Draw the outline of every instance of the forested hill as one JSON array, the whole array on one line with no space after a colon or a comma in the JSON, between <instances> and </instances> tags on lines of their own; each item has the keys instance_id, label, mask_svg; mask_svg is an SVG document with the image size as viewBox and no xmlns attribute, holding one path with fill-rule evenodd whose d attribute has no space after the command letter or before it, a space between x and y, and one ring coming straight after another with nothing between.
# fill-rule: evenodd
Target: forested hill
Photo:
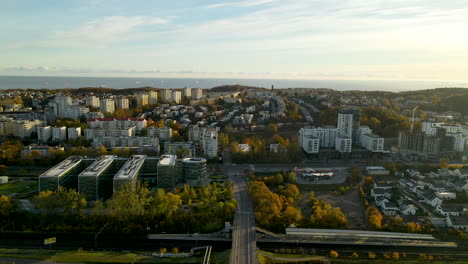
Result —
<instances>
[{"instance_id":1,"label":"forested hill","mask_svg":"<svg viewBox=\"0 0 468 264\"><path fill-rule=\"evenodd\" d=\"M421 103L420 107L425 110L440 111L454 111L462 113L464 115L468 115L468 88L436 88L438 89L422 90L418 91L402 92L393 94L393 97L403 97L407 100L414 100L427 101L427 103Z\"/></svg>"}]
</instances>

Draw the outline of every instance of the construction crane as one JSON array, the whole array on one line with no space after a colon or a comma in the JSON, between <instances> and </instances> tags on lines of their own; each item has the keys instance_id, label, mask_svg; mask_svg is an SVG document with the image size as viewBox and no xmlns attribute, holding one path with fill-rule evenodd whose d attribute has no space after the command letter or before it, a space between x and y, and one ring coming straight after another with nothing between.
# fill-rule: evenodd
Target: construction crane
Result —
<instances>
[{"instance_id":1,"label":"construction crane","mask_svg":"<svg viewBox=\"0 0 468 264\"><path fill-rule=\"evenodd\" d=\"M410 133L413 133L414 124L415 120L415 111L420 107L418 106L417 106L413 108L412 111L412 119L410 129Z\"/></svg>"}]
</instances>

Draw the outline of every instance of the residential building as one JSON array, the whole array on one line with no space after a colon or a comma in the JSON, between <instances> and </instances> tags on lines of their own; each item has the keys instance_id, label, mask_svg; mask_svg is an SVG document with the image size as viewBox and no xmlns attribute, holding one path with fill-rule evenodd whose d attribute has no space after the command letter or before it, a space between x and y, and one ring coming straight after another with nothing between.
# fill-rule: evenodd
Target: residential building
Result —
<instances>
[{"instance_id":1,"label":"residential building","mask_svg":"<svg viewBox=\"0 0 468 264\"><path fill-rule=\"evenodd\" d=\"M136 128L134 125L133 127L119 128L106 128L108 129L100 128L94 128L90 129L90 128L84 130L84 135L87 140L91 140L98 137L132 137L136 135Z\"/></svg>"},{"instance_id":2,"label":"residential building","mask_svg":"<svg viewBox=\"0 0 468 264\"><path fill-rule=\"evenodd\" d=\"M458 229L466 231L468 231L468 216L447 216L446 219L447 226L451 228Z\"/></svg>"},{"instance_id":3,"label":"residential building","mask_svg":"<svg viewBox=\"0 0 468 264\"><path fill-rule=\"evenodd\" d=\"M129 103L129 99L125 97L117 97L115 101L116 105L117 108L120 109L129 109L130 105Z\"/></svg>"},{"instance_id":4,"label":"residential building","mask_svg":"<svg viewBox=\"0 0 468 264\"><path fill-rule=\"evenodd\" d=\"M149 104L154 105L156 105L158 102L158 92L156 91L149 91L148 94Z\"/></svg>"},{"instance_id":5,"label":"residential building","mask_svg":"<svg viewBox=\"0 0 468 264\"><path fill-rule=\"evenodd\" d=\"M316 137L312 135L304 135L303 137L302 135L300 142L301 146L306 153L310 154L314 154L319 153L319 138Z\"/></svg>"},{"instance_id":6,"label":"residential building","mask_svg":"<svg viewBox=\"0 0 468 264\"><path fill-rule=\"evenodd\" d=\"M147 130L147 136L152 137L156 137L161 141L167 141L172 139L172 129L169 127L148 127Z\"/></svg>"},{"instance_id":7,"label":"residential building","mask_svg":"<svg viewBox=\"0 0 468 264\"><path fill-rule=\"evenodd\" d=\"M90 106L94 108L99 108L100 106L100 98L96 96L92 95L94 96L88 96L86 99L86 105Z\"/></svg>"},{"instance_id":8,"label":"residential building","mask_svg":"<svg viewBox=\"0 0 468 264\"><path fill-rule=\"evenodd\" d=\"M43 142L47 142L52 136L52 130L51 126L38 126L37 129L38 141Z\"/></svg>"},{"instance_id":9,"label":"residential building","mask_svg":"<svg viewBox=\"0 0 468 264\"><path fill-rule=\"evenodd\" d=\"M182 94L181 92L176 90L172 90L172 102L176 104L179 104L180 103L182 98Z\"/></svg>"},{"instance_id":10,"label":"residential building","mask_svg":"<svg viewBox=\"0 0 468 264\"><path fill-rule=\"evenodd\" d=\"M191 89L192 88L186 88L188 87L182 89L182 96L188 98L190 98L192 94Z\"/></svg>"},{"instance_id":11,"label":"residential building","mask_svg":"<svg viewBox=\"0 0 468 264\"><path fill-rule=\"evenodd\" d=\"M102 99L100 102L100 110L104 112L105 113L113 113L115 110L115 103L113 99L107 98L109 99Z\"/></svg>"},{"instance_id":12,"label":"residential building","mask_svg":"<svg viewBox=\"0 0 468 264\"><path fill-rule=\"evenodd\" d=\"M89 128L101 128L105 129L122 128L126 128L135 126L137 132L141 131L142 129L147 127L147 122L148 121L143 118L97 118L93 119L88 119L87 122Z\"/></svg>"},{"instance_id":13,"label":"residential building","mask_svg":"<svg viewBox=\"0 0 468 264\"><path fill-rule=\"evenodd\" d=\"M76 139L80 137L81 137L81 127L71 127L67 129L68 135L68 139Z\"/></svg>"},{"instance_id":14,"label":"residential building","mask_svg":"<svg viewBox=\"0 0 468 264\"><path fill-rule=\"evenodd\" d=\"M139 94L135 97L137 97L137 105L140 106L145 106L149 104L149 98L148 94Z\"/></svg>"},{"instance_id":15,"label":"residential building","mask_svg":"<svg viewBox=\"0 0 468 264\"><path fill-rule=\"evenodd\" d=\"M192 143L193 142L170 142L166 141L164 145L164 153L166 154L175 155L177 154L177 150L184 148L188 149L189 153L188 156L191 157L195 156L195 149Z\"/></svg>"},{"instance_id":16,"label":"residential building","mask_svg":"<svg viewBox=\"0 0 468 264\"><path fill-rule=\"evenodd\" d=\"M36 158L44 157L48 157L51 149L54 150L64 151L64 147L58 147L60 146L52 147L46 145L42 145L30 144L32 145L24 146L21 150L21 157L24 158L30 158L33 152L37 152L40 153L40 156Z\"/></svg>"},{"instance_id":17,"label":"residential building","mask_svg":"<svg viewBox=\"0 0 468 264\"><path fill-rule=\"evenodd\" d=\"M211 158L218 156L218 133L215 131L209 131L204 135L203 146L204 153L206 157Z\"/></svg>"},{"instance_id":18,"label":"residential building","mask_svg":"<svg viewBox=\"0 0 468 264\"><path fill-rule=\"evenodd\" d=\"M164 103L168 103L172 101L172 91L169 89L163 89L161 92L161 101L166 102Z\"/></svg>"},{"instance_id":19,"label":"residential building","mask_svg":"<svg viewBox=\"0 0 468 264\"><path fill-rule=\"evenodd\" d=\"M198 100L202 99L203 95L203 90L199 88L198 88L191 90L192 99L194 100Z\"/></svg>"},{"instance_id":20,"label":"residential building","mask_svg":"<svg viewBox=\"0 0 468 264\"><path fill-rule=\"evenodd\" d=\"M339 135L339 136L336 137L335 142L335 149L340 152L343 153L349 153L351 152L352 144L352 139L349 137Z\"/></svg>"},{"instance_id":21,"label":"residential building","mask_svg":"<svg viewBox=\"0 0 468 264\"><path fill-rule=\"evenodd\" d=\"M65 126L61 127L52 127L52 141L57 142L59 142L66 141L67 137L67 133L66 128Z\"/></svg>"}]
</instances>

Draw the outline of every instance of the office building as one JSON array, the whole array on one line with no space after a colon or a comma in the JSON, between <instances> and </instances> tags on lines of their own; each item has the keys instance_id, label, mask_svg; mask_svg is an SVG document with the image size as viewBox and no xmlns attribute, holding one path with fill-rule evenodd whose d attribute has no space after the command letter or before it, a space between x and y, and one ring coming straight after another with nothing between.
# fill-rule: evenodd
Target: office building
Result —
<instances>
[{"instance_id":1,"label":"office building","mask_svg":"<svg viewBox=\"0 0 468 264\"><path fill-rule=\"evenodd\" d=\"M59 186L63 187L76 190L78 186L78 174L83 168L83 158L80 156L71 156L45 172L39 176L39 193L47 190L54 191L58 191Z\"/></svg>"},{"instance_id":2,"label":"office building","mask_svg":"<svg viewBox=\"0 0 468 264\"><path fill-rule=\"evenodd\" d=\"M113 179L113 188L114 192L122 188L123 185L127 185L135 186L138 180L139 173L143 166L144 160L145 162L146 155L134 155L130 157L130 158L116 174Z\"/></svg>"},{"instance_id":3,"label":"office building","mask_svg":"<svg viewBox=\"0 0 468 264\"><path fill-rule=\"evenodd\" d=\"M196 185L200 182L202 183L207 180L206 165L206 159L202 158L185 158L182 160L183 176L184 180L189 184L192 185Z\"/></svg>"},{"instance_id":4,"label":"office building","mask_svg":"<svg viewBox=\"0 0 468 264\"><path fill-rule=\"evenodd\" d=\"M174 155L163 155L159 161L157 168L158 181L157 186L159 188L173 188L175 187L176 175L176 156Z\"/></svg>"},{"instance_id":5,"label":"office building","mask_svg":"<svg viewBox=\"0 0 468 264\"><path fill-rule=\"evenodd\" d=\"M115 172L115 159L118 157L114 155L104 155L106 156L101 156L88 167L78 175L78 191L83 194L85 194L88 201L95 201L102 198L106 199L110 198L112 193L113 179Z\"/></svg>"}]
</instances>

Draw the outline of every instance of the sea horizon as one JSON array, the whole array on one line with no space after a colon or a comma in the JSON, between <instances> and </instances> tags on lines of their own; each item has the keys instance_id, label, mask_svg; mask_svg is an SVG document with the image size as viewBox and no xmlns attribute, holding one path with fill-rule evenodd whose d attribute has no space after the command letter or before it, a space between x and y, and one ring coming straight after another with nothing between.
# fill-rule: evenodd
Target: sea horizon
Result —
<instances>
[{"instance_id":1,"label":"sea horizon","mask_svg":"<svg viewBox=\"0 0 468 264\"><path fill-rule=\"evenodd\" d=\"M453 81L437 80L326 80L299 79L243 78L186 78L182 77L174 78L166 78L159 77L155 78L147 77L87 77L65 76L0 76L0 89L57 89L91 87L99 87L119 89L146 87L151 87L167 89L189 87L207 89L224 85L240 85L267 88L283 89L292 88L318 89L323 88L342 91L349 90L376 91L388 91L395 92L442 88L468 88L468 80L457 80Z\"/></svg>"}]
</instances>

